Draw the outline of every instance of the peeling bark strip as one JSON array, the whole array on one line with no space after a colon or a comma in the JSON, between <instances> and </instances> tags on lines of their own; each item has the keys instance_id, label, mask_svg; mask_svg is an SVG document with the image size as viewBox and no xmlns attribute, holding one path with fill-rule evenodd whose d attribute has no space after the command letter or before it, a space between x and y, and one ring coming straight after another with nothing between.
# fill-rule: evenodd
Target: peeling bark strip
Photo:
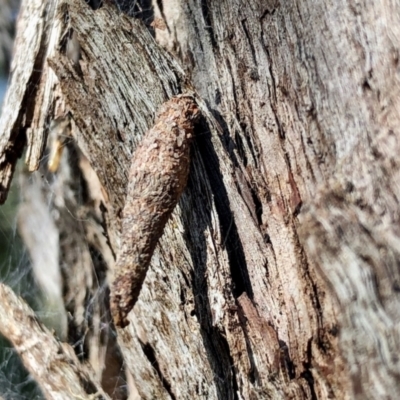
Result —
<instances>
[{"instance_id":1,"label":"peeling bark strip","mask_svg":"<svg viewBox=\"0 0 400 400\"><path fill-rule=\"evenodd\" d=\"M153 253L167 221L175 207L187 182L190 160L190 145L193 133L194 125L200 114L194 99L187 95L175 97L163 104L155 124L149 131L136 151L131 165L128 190L125 206L123 211L122 242L120 253L117 261L114 280L111 290L111 308L115 324L121 327L128 325L127 316L137 301Z\"/></svg>"}]
</instances>

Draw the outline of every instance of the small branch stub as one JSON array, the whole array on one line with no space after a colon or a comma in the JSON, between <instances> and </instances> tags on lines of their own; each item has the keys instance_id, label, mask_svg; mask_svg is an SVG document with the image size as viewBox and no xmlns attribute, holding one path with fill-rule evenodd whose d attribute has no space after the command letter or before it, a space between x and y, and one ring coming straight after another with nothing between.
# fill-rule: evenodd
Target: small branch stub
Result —
<instances>
[{"instance_id":1,"label":"small branch stub","mask_svg":"<svg viewBox=\"0 0 400 400\"><path fill-rule=\"evenodd\" d=\"M137 149L133 158L130 171L127 195L123 212L121 249L117 260L114 278L111 288L111 296L110 307L116 326L123 327L128 326L127 316L136 303L148 269L154 250L167 222L179 199L186 185L190 166L190 147L195 123L199 117L200 113L193 97L186 95L180 95L173 98L163 104L157 117L154 127L147 132Z\"/></svg>"}]
</instances>

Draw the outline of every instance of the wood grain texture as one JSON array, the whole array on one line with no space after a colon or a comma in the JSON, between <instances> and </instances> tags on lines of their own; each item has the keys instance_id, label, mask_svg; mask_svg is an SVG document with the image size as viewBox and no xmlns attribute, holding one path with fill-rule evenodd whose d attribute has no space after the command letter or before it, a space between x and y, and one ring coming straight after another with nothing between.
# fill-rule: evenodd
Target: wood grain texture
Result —
<instances>
[{"instance_id":1,"label":"wood grain texture","mask_svg":"<svg viewBox=\"0 0 400 400\"><path fill-rule=\"evenodd\" d=\"M398 100L400 90L398 60L400 11L397 2L303 1L297 4L280 1L222 2L165 0L156 17L165 18L169 31L156 30L158 41L179 56L190 72L195 88L215 111L226 128L224 145L235 164L235 185L226 185L251 281L254 297L250 297L261 318L274 327L286 351L285 362L280 364L287 373L287 385L281 385L289 398L397 398L400 392L397 376L400 370L394 347L399 341L399 297L397 287L399 272L397 259L399 179L397 161L400 114ZM249 352L256 372L255 384L239 389L245 398L251 398L252 391L264 385L266 373L262 345L252 346ZM246 382L245 371L236 352L231 352L240 382ZM247 338L257 337L257 324L245 325ZM236 188L245 203L246 212L238 206ZM238 346L233 339L229 348ZM248 209L251 217L243 218Z\"/></svg>"},{"instance_id":2,"label":"wood grain texture","mask_svg":"<svg viewBox=\"0 0 400 400\"><path fill-rule=\"evenodd\" d=\"M72 133L73 137L80 149L93 167L109 200L107 204L108 226L108 237L116 253L119 245L120 215L124 204L130 164L133 152L142 137L154 121L155 112L168 98L181 92L183 84L183 72L179 65L156 44L142 21L128 18L108 3L98 10L94 10L80 0L72 0L61 3L59 16L63 19L67 17L70 29L80 46L79 62L75 62L68 57L65 46L61 43L57 44L58 54L48 60L58 79L72 118L77 127Z\"/></svg>"},{"instance_id":3,"label":"wood grain texture","mask_svg":"<svg viewBox=\"0 0 400 400\"><path fill-rule=\"evenodd\" d=\"M165 0L154 5L158 23L154 25L157 40L178 58L185 70L154 42L142 22L126 18L107 3L96 12L79 0L65 0L61 15L66 15L82 49L78 61L69 59L62 45L49 62L60 81L74 127L72 135L98 175L101 185L103 212L97 222L103 227L111 251L117 255L124 238L119 227L127 190L130 164L137 144L154 123L155 111L170 97L184 91L186 81L191 81L202 116L193 147L192 167L187 186L164 229L154 252L128 327L117 332L126 365L142 399L256 399L260 398L333 399L369 399L399 397L397 346L398 340L398 214L399 182L397 157L399 78L398 69L399 11L395 2L302 1L297 4L275 0L229 1ZM71 251L62 256L67 264L73 263ZM81 232L70 241L73 246L82 239ZM60 176L66 172L61 164Z\"/></svg>"},{"instance_id":4,"label":"wood grain texture","mask_svg":"<svg viewBox=\"0 0 400 400\"><path fill-rule=\"evenodd\" d=\"M0 203L5 201L16 163L26 146L26 163L30 171L37 170L46 144L49 122L56 118L61 106L58 101L57 78L47 63L47 59L56 51L54 44L61 40L64 24L62 20L56 17L58 2L35 1L22 3L17 24L17 33L15 41L15 54L11 68L11 80L4 100L0 122L0 129L2 133L0 139Z\"/></svg>"},{"instance_id":5,"label":"wood grain texture","mask_svg":"<svg viewBox=\"0 0 400 400\"><path fill-rule=\"evenodd\" d=\"M124 328L128 323L127 316L137 301L155 248L163 232L165 225L176 205L186 185L190 167L190 144L192 140L194 131L194 124L199 118L199 111L193 97L184 95L173 98L163 104L157 116L155 124L146 134L135 152L130 169L128 189L122 216L122 242L117 259L111 291L110 305L115 324Z\"/></svg>"}]
</instances>

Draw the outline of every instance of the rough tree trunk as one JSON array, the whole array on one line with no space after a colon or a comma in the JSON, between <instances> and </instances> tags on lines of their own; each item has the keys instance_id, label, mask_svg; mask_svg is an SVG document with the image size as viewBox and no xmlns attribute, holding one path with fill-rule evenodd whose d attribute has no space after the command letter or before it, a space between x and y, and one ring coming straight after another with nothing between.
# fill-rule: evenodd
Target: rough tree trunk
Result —
<instances>
[{"instance_id":1,"label":"rough tree trunk","mask_svg":"<svg viewBox=\"0 0 400 400\"><path fill-rule=\"evenodd\" d=\"M399 204L400 188L399 91L400 5L396 2L328 0L278 1L155 0L152 13L148 1L91 6L82 0L39 1L23 1L13 76L1 122L0 161L3 200L18 158L26 145L28 168L41 170L24 179L20 227L43 287L49 286L68 327L60 330L83 363L89 361L110 397L125 398L126 386L144 399L347 399L399 398L400 390L399 372L400 256ZM175 94L193 92L202 114L195 133L189 182L157 246L138 302L129 316L130 326L114 329L108 309L108 287L120 246L121 210L124 204L130 160L140 138L152 125L159 106ZM54 271L50 284L47 271Z\"/></svg>"}]
</instances>

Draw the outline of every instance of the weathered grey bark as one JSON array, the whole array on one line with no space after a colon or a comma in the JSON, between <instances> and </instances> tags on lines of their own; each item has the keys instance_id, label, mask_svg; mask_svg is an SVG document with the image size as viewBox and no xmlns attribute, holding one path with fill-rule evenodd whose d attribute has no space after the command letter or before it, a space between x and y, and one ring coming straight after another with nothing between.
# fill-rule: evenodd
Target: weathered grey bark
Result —
<instances>
[{"instance_id":1,"label":"weathered grey bark","mask_svg":"<svg viewBox=\"0 0 400 400\"><path fill-rule=\"evenodd\" d=\"M125 17L108 4L94 11L81 0L60 1L57 10L45 5L36 15L52 15L39 35L44 50L18 56L15 66L26 79L13 82L23 88L9 93L8 101L13 107L2 116L1 160L3 185L7 187L16 159L20 154L25 130L28 134L28 162L34 169L42 156L41 147L50 125L50 147L59 146L55 127L64 126L61 135L71 136L54 174L42 163L42 192L55 197L48 210L60 232L60 265L64 280L64 300L72 318L67 336L70 342L82 340L90 332L89 346L82 346L83 356L91 359L99 376L109 376L102 370L112 355L116 365L122 365L113 343L101 338L101 326L107 326L108 338L113 338L110 320L108 310L105 271L112 273L120 242L120 211L124 204L130 159L141 136L151 127L157 107L173 95L190 90L195 92L203 117L198 125L188 186L157 247L139 299L130 317L131 325L116 332L127 372L143 399L257 399L398 398L400 394L399 367L399 198L399 89L400 7L396 2L298 1L155 1L153 27L158 47L141 21ZM36 104L25 95L33 84ZM36 75L33 65L41 65L42 76ZM20 19L20 31L30 23ZM103 356L95 355L100 342ZM102 278L93 283L100 270ZM23 66L24 57L32 61Z\"/></svg>"}]
</instances>

